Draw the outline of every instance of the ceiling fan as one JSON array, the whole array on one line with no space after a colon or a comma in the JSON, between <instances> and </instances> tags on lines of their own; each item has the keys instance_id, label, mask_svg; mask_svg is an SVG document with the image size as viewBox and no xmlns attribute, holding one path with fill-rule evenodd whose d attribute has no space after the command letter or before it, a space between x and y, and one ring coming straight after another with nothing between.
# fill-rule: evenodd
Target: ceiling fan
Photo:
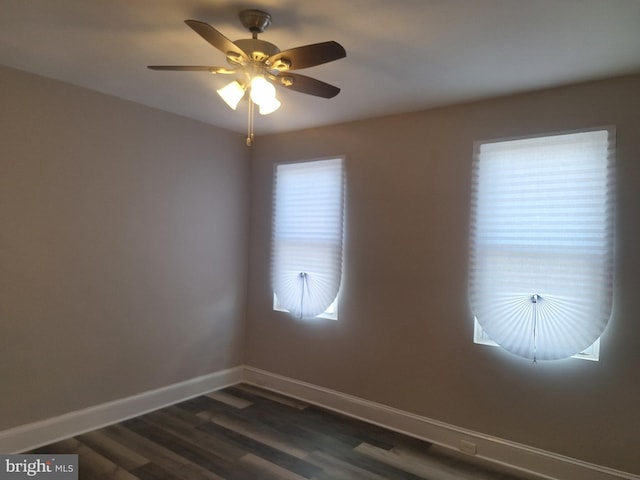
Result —
<instances>
[{"instance_id":1,"label":"ceiling fan","mask_svg":"<svg viewBox=\"0 0 640 480\"><path fill-rule=\"evenodd\" d=\"M275 95L275 85L291 90L324 98L333 98L340 92L339 88L311 77L291 72L337 60L346 56L346 51L338 42L330 41L312 44L281 51L276 45L257 38L271 23L271 14L260 10L250 9L238 12L242 25L252 33L252 38L232 41L207 23L187 19L185 23L204 39L226 55L228 66L195 66L159 65L147 66L153 70L186 71L202 71L214 74L235 75L235 80L217 91L229 106L235 110L240 100L249 92L249 119L247 145L253 144L253 116L254 104L258 105L261 114L268 114L279 108L280 104Z\"/></svg>"}]
</instances>

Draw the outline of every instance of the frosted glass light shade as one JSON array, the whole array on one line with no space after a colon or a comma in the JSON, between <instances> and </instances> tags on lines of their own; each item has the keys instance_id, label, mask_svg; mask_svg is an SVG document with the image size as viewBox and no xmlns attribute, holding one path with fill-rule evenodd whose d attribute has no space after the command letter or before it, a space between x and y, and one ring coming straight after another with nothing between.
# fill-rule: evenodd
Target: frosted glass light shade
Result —
<instances>
[{"instance_id":1,"label":"frosted glass light shade","mask_svg":"<svg viewBox=\"0 0 640 480\"><path fill-rule=\"evenodd\" d=\"M259 106L259 113L262 115L267 115L274 112L281 106L281 101L280 103L275 97L267 101L263 101Z\"/></svg>"},{"instance_id":2,"label":"frosted glass light shade","mask_svg":"<svg viewBox=\"0 0 640 480\"><path fill-rule=\"evenodd\" d=\"M267 103L274 99L276 94L275 87L262 76L257 76L252 79L251 84L251 92L250 94L252 101L261 106L263 102Z\"/></svg>"},{"instance_id":3,"label":"frosted glass light shade","mask_svg":"<svg viewBox=\"0 0 640 480\"><path fill-rule=\"evenodd\" d=\"M267 115L277 110L282 105L276 98L276 94L275 87L263 77L257 76L252 79L251 84L251 91L250 95L253 102L259 106L259 113L262 115Z\"/></svg>"},{"instance_id":4,"label":"frosted glass light shade","mask_svg":"<svg viewBox=\"0 0 640 480\"><path fill-rule=\"evenodd\" d=\"M245 94L245 90L238 81L233 81L222 88L217 90L217 92L227 105L234 110L236 110L238 104Z\"/></svg>"}]
</instances>

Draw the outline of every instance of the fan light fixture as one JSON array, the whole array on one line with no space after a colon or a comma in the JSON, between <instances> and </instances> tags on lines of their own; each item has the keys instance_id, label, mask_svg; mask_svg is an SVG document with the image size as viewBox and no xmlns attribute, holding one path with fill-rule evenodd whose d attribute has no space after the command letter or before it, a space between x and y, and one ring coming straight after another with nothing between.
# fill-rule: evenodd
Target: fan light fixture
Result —
<instances>
[{"instance_id":1,"label":"fan light fixture","mask_svg":"<svg viewBox=\"0 0 640 480\"><path fill-rule=\"evenodd\" d=\"M249 109L248 128L247 145L251 145L253 141L253 114L254 104L258 105L260 115L267 115L274 112L281 106L281 102L276 98L276 91L274 85L268 81L261 75L256 75L250 80L248 88L236 80L232 81L224 87L216 91L229 107L236 110L240 101L245 95L247 90L249 90Z\"/></svg>"},{"instance_id":2,"label":"fan light fixture","mask_svg":"<svg viewBox=\"0 0 640 480\"><path fill-rule=\"evenodd\" d=\"M339 88L319 80L290 71L307 68L344 58L346 53L343 47L335 41L330 41L312 44L281 51L275 44L257 38L271 23L271 14L260 10L251 9L239 11L239 17L241 22L252 34L250 39L241 39L233 42L209 24L195 20L185 20L185 23L210 44L225 54L229 66L149 65L148 69L171 71L196 71L217 74L235 75L237 79L216 91L229 107L235 110L248 91L248 126L247 145L253 145L253 124L254 106L258 105L260 115L267 115L277 110L282 105L276 97L274 84L286 89L323 98L333 98L340 92Z\"/></svg>"},{"instance_id":3,"label":"fan light fixture","mask_svg":"<svg viewBox=\"0 0 640 480\"><path fill-rule=\"evenodd\" d=\"M277 100L276 95L275 87L262 76L255 76L250 83L250 98L252 102L258 105L260 114L265 115L272 113L281 106L281 102ZM231 82L224 87L216 91L229 107L235 110L240 101L245 95L247 88L236 80Z\"/></svg>"}]
</instances>

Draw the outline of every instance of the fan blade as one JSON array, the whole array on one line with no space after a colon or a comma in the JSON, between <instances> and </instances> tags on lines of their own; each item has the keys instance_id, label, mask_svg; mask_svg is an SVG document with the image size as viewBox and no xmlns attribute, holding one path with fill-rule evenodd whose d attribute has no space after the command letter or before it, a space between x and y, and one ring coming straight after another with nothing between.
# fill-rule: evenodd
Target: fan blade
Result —
<instances>
[{"instance_id":1,"label":"fan blade","mask_svg":"<svg viewBox=\"0 0 640 480\"><path fill-rule=\"evenodd\" d=\"M275 77L277 81L286 88L303 93L325 98L333 98L340 92L340 88L334 86L319 80L307 76L286 72Z\"/></svg>"},{"instance_id":2,"label":"fan blade","mask_svg":"<svg viewBox=\"0 0 640 480\"><path fill-rule=\"evenodd\" d=\"M208 71L213 67L203 66L157 66L148 66L149 69L154 70L180 71Z\"/></svg>"},{"instance_id":3,"label":"fan blade","mask_svg":"<svg viewBox=\"0 0 640 480\"><path fill-rule=\"evenodd\" d=\"M209 66L157 66L152 66L146 67L152 70L177 71L205 71L209 72L213 74L229 74L236 73L236 69L232 68L225 67Z\"/></svg>"},{"instance_id":4,"label":"fan blade","mask_svg":"<svg viewBox=\"0 0 640 480\"><path fill-rule=\"evenodd\" d=\"M294 70L307 68L340 59L346 57L346 51L340 44L334 41L329 41L320 43L303 46L283 51L272 56L265 62L269 65L273 65L278 61L289 63L288 70Z\"/></svg>"},{"instance_id":5,"label":"fan blade","mask_svg":"<svg viewBox=\"0 0 640 480\"><path fill-rule=\"evenodd\" d=\"M243 60L249 61L249 58L245 52L234 44L234 43L207 23L194 20L186 20L185 23L208 42L226 55L231 52Z\"/></svg>"}]
</instances>

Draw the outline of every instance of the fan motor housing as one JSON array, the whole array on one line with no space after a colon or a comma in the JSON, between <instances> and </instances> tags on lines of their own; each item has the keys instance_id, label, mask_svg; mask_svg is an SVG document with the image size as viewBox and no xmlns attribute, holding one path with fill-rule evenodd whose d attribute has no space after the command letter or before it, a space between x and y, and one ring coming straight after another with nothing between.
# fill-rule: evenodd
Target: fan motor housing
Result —
<instances>
[{"instance_id":1,"label":"fan motor housing","mask_svg":"<svg viewBox=\"0 0 640 480\"><path fill-rule=\"evenodd\" d=\"M271 15L264 11L256 9L247 9L239 12L239 18L244 27L254 34L263 33L271 24Z\"/></svg>"},{"instance_id":2,"label":"fan motor housing","mask_svg":"<svg viewBox=\"0 0 640 480\"><path fill-rule=\"evenodd\" d=\"M250 56L253 60L261 62L265 61L268 58L280 52L277 46L269 42L258 39L241 39L233 42L236 45Z\"/></svg>"}]
</instances>

